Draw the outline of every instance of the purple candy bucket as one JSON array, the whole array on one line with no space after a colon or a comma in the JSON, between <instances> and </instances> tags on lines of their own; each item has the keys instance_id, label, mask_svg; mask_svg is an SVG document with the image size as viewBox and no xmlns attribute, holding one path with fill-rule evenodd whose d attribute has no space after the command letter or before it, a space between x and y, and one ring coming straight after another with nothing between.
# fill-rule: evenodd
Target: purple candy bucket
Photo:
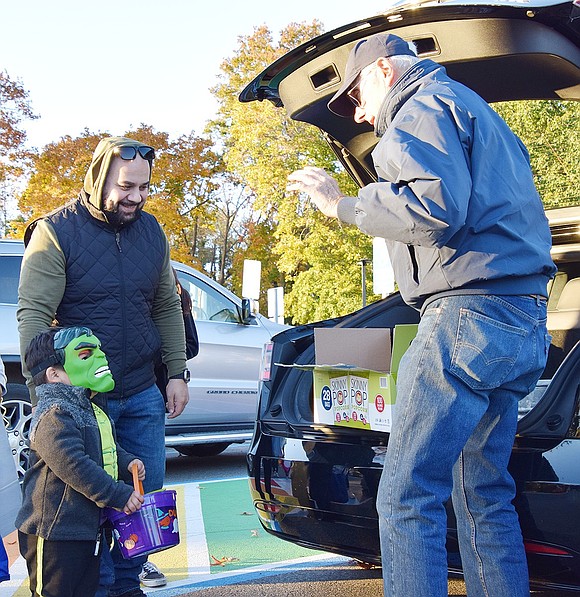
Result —
<instances>
[{"instance_id":1,"label":"purple candy bucket","mask_svg":"<svg viewBox=\"0 0 580 597\"><path fill-rule=\"evenodd\" d=\"M106 508L106 515L112 523L114 534L124 558L128 559L161 551L177 545L180 541L179 536L176 503L176 492L172 490L163 490L144 495L144 502L140 510L129 515L110 508Z\"/></svg>"}]
</instances>

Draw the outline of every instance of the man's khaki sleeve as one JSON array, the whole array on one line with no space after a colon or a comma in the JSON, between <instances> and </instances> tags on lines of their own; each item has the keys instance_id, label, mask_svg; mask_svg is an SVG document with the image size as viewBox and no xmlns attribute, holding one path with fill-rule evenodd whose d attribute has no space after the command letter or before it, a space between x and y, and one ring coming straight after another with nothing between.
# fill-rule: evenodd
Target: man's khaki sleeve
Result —
<instances>
[{"instance_id":1,"label":"man's khaki sleeve","mask_svg":"<svg viewBox=\"0 0 580 597\"><path fill-rule=\"evenodd\" d=\"M41 220L37 225L25 251L22 263L19 286L19 299L17 313L22 371L26 378L33 406L37 402L31 378L25 366L24 357L27 346L33 337L50 327L55 317L56 311L62 299L65 290L66 280L65 258L53 228L48 222Z\"/></svg>"},{"instance_id":2,"label":"man's khaki sleeve","mask_svg":"<svg viewBox=\"0 0 580 597\"><path fill-rule=\"evenodd\" d=\"M155 295L152 313L152 317L161 337L162 362L167 366L169 377L180 374L186 369L185 346L185 332L181 304L177 290L174 276L170 261L170 250L166 238L166 253L160 283Z\"/></svg>"}]
</instances>

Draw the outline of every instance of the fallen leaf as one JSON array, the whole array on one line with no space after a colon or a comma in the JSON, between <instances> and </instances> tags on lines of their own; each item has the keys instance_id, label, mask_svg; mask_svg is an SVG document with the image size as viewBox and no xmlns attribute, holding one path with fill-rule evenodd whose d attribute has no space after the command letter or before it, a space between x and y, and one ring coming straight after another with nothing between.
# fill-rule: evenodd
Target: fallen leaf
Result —
<instances>
[{"instance_id":1,"label":"fallen leaf","mask_svg":"<svg viewBox=\"0 0 580 597\"><path fill-rule=\"evenodd\" d=\"M217 558L214 556L210 554L210 556L213 561L214 562L210 562L210 566L225 566L226 564L239 561L239 559L238 558L225 556L221 558Z\"/></svg>"}]
</instances>

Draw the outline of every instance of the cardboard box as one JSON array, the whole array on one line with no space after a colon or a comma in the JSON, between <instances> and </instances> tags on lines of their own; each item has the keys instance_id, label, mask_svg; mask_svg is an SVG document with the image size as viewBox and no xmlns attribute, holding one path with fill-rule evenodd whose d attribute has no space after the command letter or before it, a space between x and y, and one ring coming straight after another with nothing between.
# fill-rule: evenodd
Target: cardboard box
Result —
<instances>
[{"instance_id":1,"label":"cardboard box","mask_svg":"<svg viewBox=\"0 0 580 597\"><path fill-rule=\"evenodd\" d=\"M373 430L390 431L392 423L392 408L396 399L395 378L391 373L338 365L334 367L314 364L313 369L314 393L314 421L321 424L342 426Z\"/></svg>"},{"instance_id":2,"label":"cardboard box","mask_svg":"<svg viewBox=\"0 0 580 597\"><path fill-rule=\"evenodd\" d=\"M316 328L314 332L315 346L315 365L327 365L346 364L364 369L380 371L390 371L391 355L391 329L385 328Z\"/></svg>"},{"instance_id":3,"label":"cardboard box","mask_svg":"<svg viewBox=\"0 0 580 597\"><path fill-rule=\"evenodd\" d=\"M313 371L314 393L314 423L390 432L396 400L396 376L401 358L416 334L417 324L396 325L394 330L383 328L323 328L315 330L315 365L298 367Z\"/></svg>"}]
</instances>

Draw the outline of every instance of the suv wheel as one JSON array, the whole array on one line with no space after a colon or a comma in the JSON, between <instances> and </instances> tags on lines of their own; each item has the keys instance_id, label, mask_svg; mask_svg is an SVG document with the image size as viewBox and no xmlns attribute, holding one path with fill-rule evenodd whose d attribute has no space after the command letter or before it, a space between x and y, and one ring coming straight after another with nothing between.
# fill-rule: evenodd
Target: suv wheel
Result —
<instances>
[{"instance_id":1,"label":"suv wheel","mask_svg":"<svg viewBox=\"0 0 580 597\"><path fill-rule=\"evenodd\" d=\"M2 398L2 404L5 410L4 421L7 430L9 442L15 462L18 475L21 480L28 465L29 457L29 432L32 415L32 409L28 390L26 386L21 384L7 383L7 394Z\"/></svg>"},{"instance_id":2,"label":"suv wheel","mask_svg":"<svg viewBox=\"0 0 580 597\"><path fill-rule=\"evenodd\" d=\"M230 444L226 442L221 443L202 444L187 446L175 446L175 449L181 454L187 456L208 457L215 456L223 452Z\"/></svg>"}]
</instances>

